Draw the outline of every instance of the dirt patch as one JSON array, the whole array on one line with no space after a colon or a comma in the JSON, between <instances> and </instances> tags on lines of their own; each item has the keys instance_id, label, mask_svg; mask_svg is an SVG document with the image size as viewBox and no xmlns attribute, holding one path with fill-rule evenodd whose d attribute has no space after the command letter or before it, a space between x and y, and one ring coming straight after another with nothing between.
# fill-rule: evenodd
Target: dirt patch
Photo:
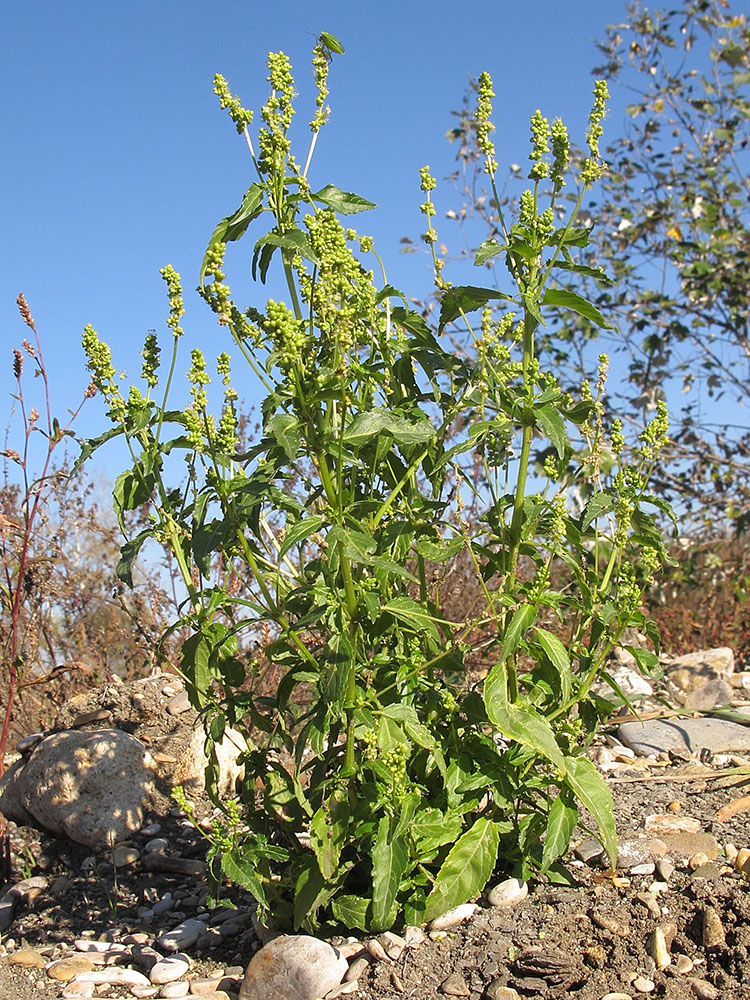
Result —
<instances>
[{"instance_id":1,"label":"dirt patch","mask_svg":"<svg viewBox=\"0 0 750 1000\"><path fill-rule=\"evenodd\" d=\"M491 998L503 985L516 990L521 997L596 1000L613 991L636 997L652 983L651 997L683 1000L691 995L736 1000L750 997L750 897L746 878L720 858L691 870L687 859L673 854L674 871L662 891L648 893L660 874L622 871L619 879L570 855L571 869L578 882L573 886L539 885L514 909L490 908L483 900L472 921L404 953L397 962L374 962L359 980L361 1000L389 1000L402 997L425 1000L448 996ZM189 914L206 898L202 878L147 871L139 863L118 872L116 889L108 859L98 856L95 869L83 865L88 850L23 828L14 833L16 864L30 864L25 874L42 872L51 885L19 911L6 937L51 952L58 943L69 943L85 934L118 938L135 933L156 934L154 923L141 921L138 910L171 892L181 912ZM612 782L621 839L642 834L647 815L667 812L700 820L701 831L713 834L721 845L750 846L750 813L742 811L724 823L715 822L716 811L745 793L741 774L711 779L717 768L708 762L704 774L695 775L696 763L621 773ZM0 995L24 1000L60 996L60 986L48 980L42 970L21 970L0 960ZM245 965L259 945L250 925L242 934L197 955L205 971ZM183 857L201 859L206 842L174 814L157 817L173 851ZM657 970L653 957L654 930L666 929L672 964ZM706 943L704 926L709 909L718 917L724 939ZM230 901L248 904L243 894L230 889ZM160 930L177 922L177 913L170 912ZM623 776L647 780L623 781Z\"/></svg>"}]
</instances>

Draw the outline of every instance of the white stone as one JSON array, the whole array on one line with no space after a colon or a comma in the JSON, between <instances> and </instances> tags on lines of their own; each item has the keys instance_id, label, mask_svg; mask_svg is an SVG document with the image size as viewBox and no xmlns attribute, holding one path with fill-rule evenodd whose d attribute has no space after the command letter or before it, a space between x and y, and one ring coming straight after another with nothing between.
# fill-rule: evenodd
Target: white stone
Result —
<instances>
[{"instance_id":1,"label":"white stone","mask_svg":"<svg viewBox=\"0 0 750 1000\"><path fill-rule=\"evenodd\" d=\"M478 908L477 904L471 903L464 903L449 910L432 920L429 926L431 931L444 931L471 918Z\"/></svg>"},{"instance_id":2,"label":"white stone","mask_svg":"<svg viewBox=\"0 0 750 1000\"><path fill-rule=\"evenodd\" d=\"M192 946L206 930L206 926L203 921L196 919L188 919L158 937L156 943L159 948L171 952L177 952Z\"/></svg>"},{"instance_id":3,"label":"white stone","mask_svg":"<svg viewBox=\"0 0 750 1000\"><path fill-rule=\"evenodd\" d=\"M90 939L77 939L74 943L77 950L82 952L109 953L116 952L121 953L127 950L126 946L120 943Z\"/></svg>"},{"instance_id":4,"label":"white stone","mask_svg":"<svg viewBox=\"0 0 750 1000\"><path fill-rule=\"evenodd\" d=\"M94 996L95 987L95 983L74 981L65 985L60 995L65 1000L76 1000L76 998L90 998Z\"/></svg>"},{"instance_id":5,"label":"white stone","mask_svg":"<svg viewBox=\"0 0 750 1000\"><path fill-rule=\"evenodd\" d=\"M148 978L135 970L116 966L105 969L81 973L74 978L73 982L84 982L96 984L104 984L124 986L151 986Z\"/></svg>"},{"instance_id":6,"label":"white stone","mask_svg":"<svg viewBox=\"0 0 750 1000\"><path fill-rule=\"evenodd\" d=\"M238 757L247 751L247 743L240 732L228 727L221 742L213 746L218 765L218 793L222 798L235 796L237 783L244 775L244 765L237 763ZM183 786L188 796L199 794L205 789L205 773L209 762L205 754L205 734L201 728L195 730L190 743L176 767L173 780L175 785L179 784Z\"/></svg>"},{"instance_id":7,"label":"white stone","mask_svg":"<svg viewBox=\"0 0 750 1000\"><path fill-rule=\"evenodd\" d=\"M91 847L109 847L142 827L145 808L153 792L153 760L143 744L129 734L116 730L98 730L91 732L69 731L58 732L42 740L28 757L12 767L0 782L0 809L8 819L28 823L29 815L45 829Z\"/></svg>"},{"instance_id":8,"label":"white stone","mask_svg":"<svg viewBox=\"0 0 750 1000\"><path fill-rule=\"evenodd\" d=\"M182 980L170 983L163 985L159 993L159 997L163 1000L178 1000L183 997L188 995L190 991L190 983L186 980Z\"/></svg>"},{"instance_id":9,"label":"white stone","mask_svg":"<svg viewBox=\"0 0 750 1000\"><path fill-rule=\"evenodd\" d=\"M270 942L254 955L247 967L244 980L240 989L239 1000L308 1000L316 1000L339 987L348 969L347 961L330 945L313 937L302 935L283 935Z\"/></svg>"},{"instance_id":10,"label":"white stone","mask_svg":"<svg viewBox=\"0 0 750 1000\"><path fill-rule=\"evenodd\" d=\"M168 848L169 844L165 838L159 837L150 840L145 844L144 849L145 852L151 852L158 851L163 852Z\"/></svg>"},{"instance_id":11,"label":"white stone","mask_svg":"<svg viewBox=\"0 0 750 1000\"><path fill-rule=\"evenodd\" d=\"M189 994L190 985L188 981L184 980L182 981L169 983L164 985L161 989L159 995L164 1000L176 1000Z\"/></svg>"},{"instance_id":12,"label":"white stone","mask_svg":"<svg viewBox=\"0 0 750 1000\"><path fill-rule=\"evenodd\" d=\"M490 890L488 897L488 901L492 906L501 907L511 907L516 905L524 899L528 894L528 884L515 878L510 878L500 883Z\"/></svg>"},{"instance_id":13,"label":"white stone","mask_svg":"<svg viewBox=\"0 0 750 1000\"><path fill-rule=\"evenodd\" d=\"M179 954L164 959L155 963L149 971L149 978L152 984L164 985L179 979L189 971L190 965L189 959L185 955Z\"/></svg>"},{"instance_id":14,"label":"white stone","mask_svg":"<svg viewBox=\"0 0 750 1000\"><path fill-rule=\"evenodd\" d=\"M131 995L137 998L149 998L156 997L159 993L159 986L141 986L135 985L130 987L130 991Z\"/></svg>"}]
</instances>

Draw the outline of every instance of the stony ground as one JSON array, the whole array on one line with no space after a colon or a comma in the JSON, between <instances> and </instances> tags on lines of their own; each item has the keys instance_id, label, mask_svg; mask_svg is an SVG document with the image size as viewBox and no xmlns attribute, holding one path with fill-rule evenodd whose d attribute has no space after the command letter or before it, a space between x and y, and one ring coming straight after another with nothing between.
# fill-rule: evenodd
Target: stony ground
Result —
<instances>
[{"instance_id":1,"label":"stony ground","mask_svg":"<svg viewBox=\"0 0 750 1000\"><path fill-rule=\"evenodd\" d=\"M527 897L508 909L492 906L482 897L472 918L403 951L396 960L374 960L369 952L353 996L362 1000L433 1000L448 996L487 1000L526 998L594 1000L644 997L709 1000L750 998L750 885L741 868L750 836L750 755L672 752L655 761L636 757L619 745L612 728L595 753L614 793L621 848L619 871L606 872L582 829L568 863L576 881L572 886L533 885ZM15 876L39 877L16 907L12 923L0 941L0 999L35 1000L73 995L63 979L53 980L43 966L78 950L78 958L100 972L106 959L80 950L86 940L107 940L124 946L119 962L148 974L155 948L165 952L160 936L203 913L202 935L183 948L192 962L189 971L168 987L100 984L93 995L102 997L202 995L230 999L238 994L244 968L259 944L252 926L250 901L232 889L226 902L239 908L208 911L201 865L206 844L178 813L151 816L145 833L133 838L132 863L113 869L111 858L24 827L13 829ZM162 861L155 863L145 845L156 839L167 843L154 853L176 859L173 871ZM358 946L351 943L346 952L354 962Z\"/></svg>"}]
</instances>

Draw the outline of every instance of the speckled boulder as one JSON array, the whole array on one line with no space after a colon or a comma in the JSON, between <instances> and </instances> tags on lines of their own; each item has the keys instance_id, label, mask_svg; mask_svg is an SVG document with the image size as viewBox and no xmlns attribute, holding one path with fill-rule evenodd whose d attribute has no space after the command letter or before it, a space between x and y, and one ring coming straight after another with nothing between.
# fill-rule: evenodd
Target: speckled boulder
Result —
<instances>
[{"instance_id":1,"label":"speckled boulder","mask_svg":"<svg viewBox=\"0 0 750 1000\"><path fill-rule=\"evenodd\" d=\"M0 783L0 810L9 820L28 826L30 816L41 828L91 847L106 847L140 829L153 791L153 760L143 744L129 734L116 730L99 730L91 732L67 731L54 734L42 740L28 758L20 761L9 770Z\"/></svg>"}]
</instances>

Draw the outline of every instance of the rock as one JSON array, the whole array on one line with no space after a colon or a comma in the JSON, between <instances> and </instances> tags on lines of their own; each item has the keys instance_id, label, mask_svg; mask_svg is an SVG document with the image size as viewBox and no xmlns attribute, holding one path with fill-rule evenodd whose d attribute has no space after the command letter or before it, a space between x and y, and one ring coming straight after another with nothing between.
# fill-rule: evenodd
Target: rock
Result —
<instances>
[{"instance_id":1,"label":"rock","mask_svg":"<svg viewBox=\"0 0 750 1000\"><path fill-rule=\"evenodd\" d=\"M202 921L195 919L187 919L170 930L160 935L156 940L156 945L164 951L173 952L179 952L192 946L206 930L206 924Z\"/></svg>"},{"instance_id":2,"label":"rock","mask_svg":"<svg viewBox=\"0 0 750 1000\"><path fill-rule=\"evenodd\" d=\"M657 834L684 833L698 833L702 829L700 820L684 816L676 816L672 814L652 814L647 816L644 825L645 831Z\"/></svg>"},{"instance_id":3,"label":"rock","mask_svg":"<svg viewBox=\"0 0 750 1000\"><path fill-rule=\"evenodd\" d=\"M67 731L54 734L41 741L29 756L12 767L0 782L0 809L8 819L27 825L30 817L45 829L91 847L107 847L141 828L146 806L153 791L153 763L146 747L133 737L117 730L99 730L92 732Z\"/></svg>"},{"instance_id":4,"label":"rock","mask_svg":"<svg viewBox=\"0 0 750 1000\"><path fill-rule=\"evenodd\" d=\"M149 980L142 974L135 970L116 966L108 968L80 973L76 978L75 982L86 982L94 984L102 984L122 986L150 986Z\"/></svg>"},{"instance_id":5,"label":"rock","mask_svg":"<svg viewBox=\"0 0 750 1000\"><path fill-rule=\"evenodd\" d=\"M379 940L385 951L389 959L397 962L406 947L406 940L402 937L392 932L388 931L379 936Z\"/></svg>"},{"instance_id":6,"label":"rock","mask_svg":"<svg viewBox=\"0 0 750 1000\"><path fill-rule=\"evenodd\" d=\"M630 935L630 929L628 925L623 923L613 915L594 910L590 915L592 922L602 929L606 930L615 937L626 938Z\"/></svg>"},{"instance_id":7,"label":"rock","mask_svg":"<svg viewBox=\"0 0 750 1000\"><path fill-rule=\"evenodd\" d=\"M127 867L134 864L140 858L140 852L136 849L132 847L124 845L118 845L112 853L113 861L116 868Z\"/></svg>"},{"instance_id":8,"label":"rock","mask_svg":"<svg viewBox=\"0 0 750 1000\"><path fill-rule=\"evenodd\" d=\"M344 981L349 982L354 981L358 981L359 977L365 973L371 964L368 959L364 957L359 957L352 962L344 977Z\"/></svg>"},{"instance_id":9,"label":"rock","mask_svg":"<svg viewBox=\"0 0 750 1000\"><path fill-rule=\"evenodd\" d=\"M675 869L674 864L666 858L660 858L656 864L656 870L659 876L664 882L668 882L674 873Z\"/></svg>"},{"instance_id":10,"label":"rock","mask_svg":"<svg viewBox=\"0 0 750 1000\"><path fill-rule=\"evenodd\" d=\"M413 925L408 925L404 931L404 936L407 948L411 949L416 948L425 943L427 939L425 934L421 927Z\"/></svg>"},{"instance_id":11,"label":"rock","mask_svg":"<svg viewBox=\"0 0 750 1000\"><path fill-rule=\"evenodd\" d=\"M88 982L71 982L65 987L60 995L65 1000L75 1000L75 998L90 998L94 996L95 984Z\"/></svg>"},{"instance_id":12,"label":"rock","mask_svg":"<svg viewBox=\"0 0 750 1000\"><path fill-rule=\"evenodd\" d=\"M155 851L164 852L169 848L169 843L164 837L156 837L147 841L144 847L144 852L153 852Z\"/></svg>"},{"instance_id":13,"label":"rock","mask_svg":"<svg viewBox=\"0 0 750 1000\"><path fill-rule=\"evenodd\" d=\"M66 983L83 973L90 972L94 967L93 962L87 957L81 954L57 960L49 965L46 970L49 977L58 981Z\"/></svg>"},{"instance_id":14,"label":"rock","mask_svg":"<svg viewBox=\"0 0 750 1000\"><path fill-rule=\"evenodd\" d=\"M247 750L247 743L240 732L228 727L222 740L213 746L219 770L218 785L218 794L222 797L233 797L236 793L237 785L244 775L244 765L237 763L237 758ZM205 789L205 774L208 762L204 749L205 743L205 735L202 729L196 729L182 758L175 768L174 783L183 786L188 796L198 794Z\"/></svg>"},{"instance_id":15,"label":"rock","mask_svg":"<svg viewBox=\"0 0 750 1000\"><path fill-rule=\"evenodd\" d=\"M673 719L623 723L618 730L619 739L641 756L655 755L679 748L686 750L697 756L703 748L713 753L750 751L750 727L724 719L710 718L693 719Z\"/></svg>"},{"instance_id":16,"label":"rock","mask_svg":"<svg viewBox=\"0 0 750 1000\"><path fill-rule=\"evenodd\" d=\"M439 988L440 992L448 996L467 997L471 995L471 991L468 986L463 976L459 973L453 973L442 982Z\"/></svg>"},{"instance_id":17,"label":"rock","mask_svg":"<svg viewBox=\"0 0 750 1000\"><path fill-rule=\"evenodd\" d=\"M685 698L683 703L685 707L694 711L709 711L720 705L726 705L731 703L734 697L732 686L723 680L714 679L689 692Z\"/></svg>"},{"instance_id":18,"label":"rock","mask_svg":"<svg viewBox=\"0 0 750 1000\"><path fill-rule=\"evenodd\" d=\"M656 927L651 936L649 943L649 953L653 959L657 969L660 971L668 967L672 961L663 928Z\"/></svg>"},{"instance_id":19,"label":"rock","mask_svg":"<svg viewBox=\"0 0 750 1000\"><path fill-rule=\"evenodd\" d=\"M621 662L611 667L608 671L625 695L632 701L638 701L654 694L653 687L635 665L635 659L631 656L632 662ZM599 696L610 700L616 696L610 685L603 681L598 681L592 686L592 691Z\"/></svg>"},{"instance_id":20,"label":"rock","mask_svg":"<svg viewBox=\"0 0 750 1000\"><path fill-rule=\"evenodd\" d=\"M190 968L190 960L183 954L176 954L156 962L150 969L149 974L149 979L152 984L164 985L173 982L186 974Z\"/></svg>"},{"instance_id":21,"label":"rock","mask_svg":"<svg viewBox=\"0 0 750 1000\"><path fill-rule=\"evenodd\" d=\"M691 977L688 981L697 1000L720 1000L721 992L710 983L705 980Z\"/></svg>"},{"instance_id":22,"label":"rock","mask_svg":"<svg viewBox=\"0 0 750 1000\"><path fill-rule=\"evenodd\" d=\"M719 647L683 655L676 658L669 664L664 667L664 675L677 689L686 692L694 691L713 679L725 679L734 673L734 654L730 647Z\"/></svg>"},{"instance_id":23,"label":"rock","mask_svg":"<svg viewBox=\"0 0 750 1000\"><path fill-rule=\"evenodd\" d=\"M575 847L574 852L576 856L585 863L595 860L604 854L604 846L595 838L587 838Z\"/></svg>"},{"instance_id":24,"label":"rock","mask_svg":"<svg viewBox=\"0 0 750 1000\"><path fill-rule=\"evenodd\" d=\"M176 716L190 710L190 701L187 692L183 689L171 697L167 703L166 708L167 713L172 716Z\"/></svg>"},{"instance_id":25,"label":"rock","mask_svg":"<svg viewBox=\"0 0 750 1000\"><path fill-rule=\"evenodd\" d=\"M640 993L651 993L655 990L656 985L653 980L647 978L642 976L636 976L632 982L633 989Z\"/></svg>"},{"instance_id":26,"label":"rock","mask_svg":"<svg viewBox=\"0 0 750 1000\"><path fill-rule=\"evenodd\" d=\"M524 899L528 894L528 884L515 878L511 878L503 881L490 890L488 897L488 901L492 906L501 907L511 907L516 905Z\"/></svg>"},{"instance_id":27,"label":"rock","mask_svg":"<svg viewBox=\"0 0 750 1000\"><path fill-rule=\"evenodd\" d=\"M340 985L348 969L347 961L330 945L313 937L304 935L282 935L264 946L253 957L248 965L239 995L239 1000L278 1000L282 997L286 1000L317 1000Z\"/></svg>"},{"instance_id":28,"label":"rock","mask_svg":"<svg viewBox=\"0 0 750 1000\"><path fill-rule=\"evenodd\" d=\"M44 968L47 964L46 959L37 951L31 948L25 947L15 952L11 953L8 957L8 963L26 968Z\"/></svg>"},{"instance_id":29,"label":"rock","mask_svg":"<svg viewBox=\"0 0 750 1000\"><path fill-rule=\"evenodd\" d=\"M446 930L471 918L478 908L476 904L470 903L464 903L447 911L431 921L429 926L431 931L439 931Z\"/></svg>"},{"instance_id":30,"label":"rock","mask_svg":"<svg viewBox=\"0 0 750 1000\"><path fill-rule=\"evenodd\" d=\"M370 955L377 961L385 962L390 960L387 952L378 939L371 939L365 942L365 946Z\"/></svg>"},{"instance_id":31,"label":"rock","mask_svg":"<svg viewBox=\"0 0 750 1000\"><path fill-rule=\"evenodd\" d=\"M211 976L198 977L191 980L189 986L190 994L195 996L206 997L212 996L216 993L230 990L235 991L238 985L234 978L223 975Z\"/></svg>"},{"instance_id":32,"label":"rock","mask_svg":"<svg viewBox=\"0 0 750 1000\"><path fill-rule=\"evenodd\" d=\"M13 921L14 914L17 898L7 892L0 900L0 933L3 933L9 929Z\"/></svg>"},{"instance_id":33,"label":"rock","mask_svg":"<svg viewBox=\"0 0 750 1000\"><path fill-rule=\"evenodd\" d=\"M501 981L497 980L488 987L486 991L487 1000L521 1000L521 996L514 988L503 985Z\"/></svg>"},{"instance_id":34,"label":"rock","mask_svg":"<svg viewBox=\"0 0 750 1000\"><path fill-rule=\"evenodd\" d=\"M688 974L694 969L694 963L689 957L683 954L678 954L674 956L672 969L678 974L683 976Z\"/></svg>"},{"instance_id":35,"label":"rock","mask_svg":"<svg viewBox=\"0 0 750 1000\"><path fill-rule=\"evenodd\" d=\"M703 947L708 951L724 948L726 944L725 930L718 912L713 906L706 906L703 911L702 932L702 939Z\"/></svg>"},{"instance_id":36,"label":"rock","mask_svg":"<svg viewBox=\"0 0 750 1000\"><path fill-rule=\"evenodd\" d=\"M666 849L666 853L673 857L677 857L685 860L699 852L705 854L709 860L714 860L720 855L720 848L718 842L714 836L707 833L702 832L698 833L683 833L665 834L660 838Z\"/></svg>"},{"instance_id":37,"label":"rock","mask_svg":"<svg viewBox=\"0 0 750 1000\"><path fill-rule=\"evenodd\" d=\"M662 840L656 837L638 838L630 838L618 839L618 848L617 867L624 870L631 869L638 866L652 862L666 853L666 848Z\"/></svg>"},{"instance_id":38,"label":"rock","mask_svg":"<svg viewBox=\"0 0 750 1000\"><path fill-rule=\"evenodd\" d=\"M169 983L164 985L160 991L160 997L164 1000L176 1000L189 994L190 985L188 981L182 981Z\"/></svg>"}]
</instances>

